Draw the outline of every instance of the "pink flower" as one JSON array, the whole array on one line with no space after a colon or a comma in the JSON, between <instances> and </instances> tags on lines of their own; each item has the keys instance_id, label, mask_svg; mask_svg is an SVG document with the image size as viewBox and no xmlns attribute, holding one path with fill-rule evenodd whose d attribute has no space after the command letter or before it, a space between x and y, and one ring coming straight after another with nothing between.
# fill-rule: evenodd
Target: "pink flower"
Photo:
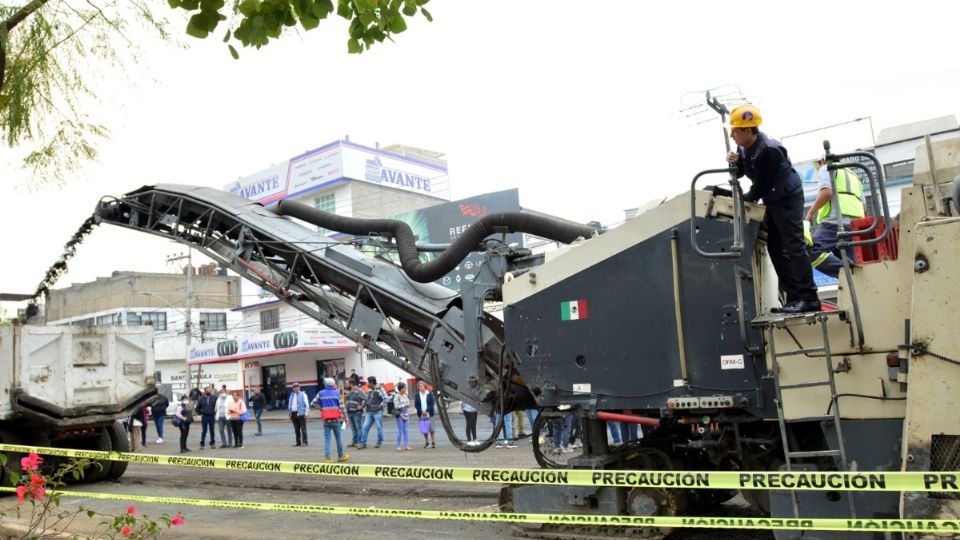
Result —
<instances>
[{"instance_id":1,"label":"pink flower","mask_svg":"<svg viewBox=\"0 0 960 540\"><path fill-rule=\"evenodd\" d=\"M181 516L179 512L177 512L177 513L171 520L171 525L176 526L181 525L185 522L184 521L183 517Z\"/></svg>"},{"instance_id":2,"label":"pink flower","mask_svg":"<svg viewBox=\"0 0 960 540\"><path fill-rule=\"evenodd\" d=\"M132 529L128 526L124 526L120 529L120 533L124 536L127 537L131 536L132 532Z\"/></svg>"},{"instance_id":3,"label":"pink flower","mask_svg":"<svg viewBox=\"0 0 960 540\"><path fill-rule=\"evenodd\" d=\"M31 498L34 499L42 499L45 495L45 488L43 487L37 487L31 491Z\"/></svg>"},{"instance_id":4,"label":"pink flower","mask_svg":"<svg viewBox=\"0 0 960 540\"><path fill-rule=\"evenodd\" d=\"M135 506L132 504L131 503L128 507L127 512L128 515L134 515L135 513Z\"/></svg>"},{"instance_id":5,"label":"pink flower","mask_svg":"<svg viewBox=\"0 0 960 540\"><path fill-rule=\"evenodd\" d=\"M24 501L29 488L25 485L20 485L16 487L17 501L19 503L25 502Z\"/></svg>"},{"instance_id":6,"label":"pink flower","mask_svg":"<svg viewBox=\"0 0 960 540\"><path fill-rule=\"evenodd\" d=\"M21 466L23 471L28 472L33 472L38 470L40 465L43 463L43 459L39 455L34 452L30 452L30 454L26 457L21 458Z\"/></svg>"},{"instance_id":7,"label":"pink flower","mask_svg":"<svg viewBox=\"0 0 960 540\"><path fill-rule=\"evenodd\" d=\"M32 474L30 480L30 485L31 489L38 487L41 487L45 485L45 477L36 474Z\"/></svg>"}]
</instances>

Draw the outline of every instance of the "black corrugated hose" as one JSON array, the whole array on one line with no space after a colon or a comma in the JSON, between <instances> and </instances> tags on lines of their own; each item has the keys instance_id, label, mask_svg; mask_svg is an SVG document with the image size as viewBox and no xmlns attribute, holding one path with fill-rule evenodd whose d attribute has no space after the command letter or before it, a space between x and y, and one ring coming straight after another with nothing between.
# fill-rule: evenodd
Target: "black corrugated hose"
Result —
<instances>
[{"instance_id":1,"label":"black corrugated hose","mask_svg":"<svg viewBox=\"0 0 960 540\"><path fill-rule=\"evenodd\" d=\"M433 260L425 263L420 261L413 232L405 222L391 219L366 219L347 217L325 212L305 204L283 200L272 210L279 215L294 217L326 229L356 236L362 236L387 233L393 236L397 245L402 268L411 279L421 283L433 282L450 272L491 234L521 232L564 243L570 243L579 238L590 238L598 230L591 227L569 223L547 217L518 212L490 214L481 218L472 224Z\"/></svg>"}]
</instances>

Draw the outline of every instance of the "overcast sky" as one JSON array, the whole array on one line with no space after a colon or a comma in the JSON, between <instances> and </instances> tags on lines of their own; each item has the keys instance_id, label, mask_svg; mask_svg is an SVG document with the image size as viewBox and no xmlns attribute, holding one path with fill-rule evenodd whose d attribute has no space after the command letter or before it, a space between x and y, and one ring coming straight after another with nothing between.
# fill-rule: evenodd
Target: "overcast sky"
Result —
<instances>
[{"instance_id":1,"label":"overcast sky","mask_svg":"<svg viewBox=\"0 0 960 540\"><path fill-rule=\"evenodd\" d=\"M234 62L218 39L199 41L184 36L188 49L151 45L143 52L146 80L137 86L106 82L92 111L112 129L112 138L102 143L99 162L89 164L66 188L29 188L29 175L7 164L0 172L5 190L0 216L6 253L1 290L30 293L101 195L118 195L149 183L180 183L218 186L349 134L354 143L402 143L446 153L454 199L518 186L523 206L580 221L598 220L608 225L622 219L622 211L658 197L682 193L698 170L724 166L722 131L718 121L696 124L678 111L701 100L703 89L735 84L762 109L768 134L781 136L869 116L875 129L958 112L960 69L955 35L960 2L898 2L894 8L873 2L608 2L435 0L429 4L435 22L413 21L405 34L362 55L346 55L346 21L335 17L312 32L289 36L261 50L241 50L241 59ZM82 247L62 285L90 280L115 270L164 271L167 256L184 250L168 241L105 226L96 230ZM822 138L830 137L838 151L871 145L870 122L860 121L830 132L785 140L793 158L814 158Z\"/></svg>"}]
</instances>

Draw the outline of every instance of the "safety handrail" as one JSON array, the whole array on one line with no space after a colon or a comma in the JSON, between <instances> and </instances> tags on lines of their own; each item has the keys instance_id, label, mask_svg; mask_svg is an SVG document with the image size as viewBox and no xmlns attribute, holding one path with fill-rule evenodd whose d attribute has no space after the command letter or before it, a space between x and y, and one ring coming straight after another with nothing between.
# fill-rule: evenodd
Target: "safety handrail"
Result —
<instances>
[{"instance_id":1,"label":"safety handrail","mask_svg":"<svg viewBox=\"0 0 960 540\"><path fill-rule=\"evenodd\" d=\"M883 176L883 167L878 158L870 152L854 152L843 154L831 154L829 141L824 141L825 157L828 162L828 171L834 171L847 168L857 168L863 170L867 176L875 214L883 218L885 226L880 235L874 238L866 238L862 240L845 240L854 236L868 235L874 231L879 224L876 218L867 230L853 231L843 231L841 218L840 223L840 229L838 233L838 248L843 248L878 244L886 239L889 234L890 213L885 190L885 182ZM877 171L876 178L866 166L858 162L841 163L840 159L861 158L867 159L874 163ZM833 200L832 204L840 216L838 200ZM834 199L838 199L836 191L834 188ZM835 188L835 178L831 179ZM879 209L877 206L879 200Z\"/></svg>"},{"instance_id":2,"label":"safety handrail","mask_svg":"<svg viewBox=\"0 0 960 540\"><path fill-rule=\"evenodd\" d=\"M742 239L744 222L744 212L742 194L738 181L735 177L736 168L725 168L723 169L713 169L701 171L692 179L690 193L690 238L693 249L701 256L709 258L739 258L743 250L743 243ZM700 178L711 174L727 174L731 176L729 182L732 189L734 230L733 235L733 242L728 252L708 252L701 249L697 242L695 221L696 217L696 185Z\"/></svg>"}]
</instances>

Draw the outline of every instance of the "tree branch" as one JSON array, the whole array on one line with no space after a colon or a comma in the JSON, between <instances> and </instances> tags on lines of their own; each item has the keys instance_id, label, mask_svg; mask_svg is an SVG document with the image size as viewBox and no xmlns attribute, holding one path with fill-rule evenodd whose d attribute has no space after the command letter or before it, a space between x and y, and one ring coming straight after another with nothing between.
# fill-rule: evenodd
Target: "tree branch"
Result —
<instances>
[{"instance_id":1,"label":"tree branch","mask_svg":"<svg viewBox=\"0 0 960 540\"><path fill-rule=\"evenodd\" d=\"M13 29L29 16L45 5L50 0L33 0L18 10L6 20L0 22L3 28L0 28L0 91L4 86L6 71L6 52L9 41L9 34Z\"/></svg>"},{"instance_id":2,"label":"tree branch","mask_svg":"<svg viewBox=\"0 0 960 540\"><path fill-rule=\"evenodd\" d=\"M6 30L8 34L19 24L25 19L40 8L46 4L49 0L32 0L29 4L25 5L12 15L8 19L2 23L6 26Z\"/></svg>"}]
</instances>

